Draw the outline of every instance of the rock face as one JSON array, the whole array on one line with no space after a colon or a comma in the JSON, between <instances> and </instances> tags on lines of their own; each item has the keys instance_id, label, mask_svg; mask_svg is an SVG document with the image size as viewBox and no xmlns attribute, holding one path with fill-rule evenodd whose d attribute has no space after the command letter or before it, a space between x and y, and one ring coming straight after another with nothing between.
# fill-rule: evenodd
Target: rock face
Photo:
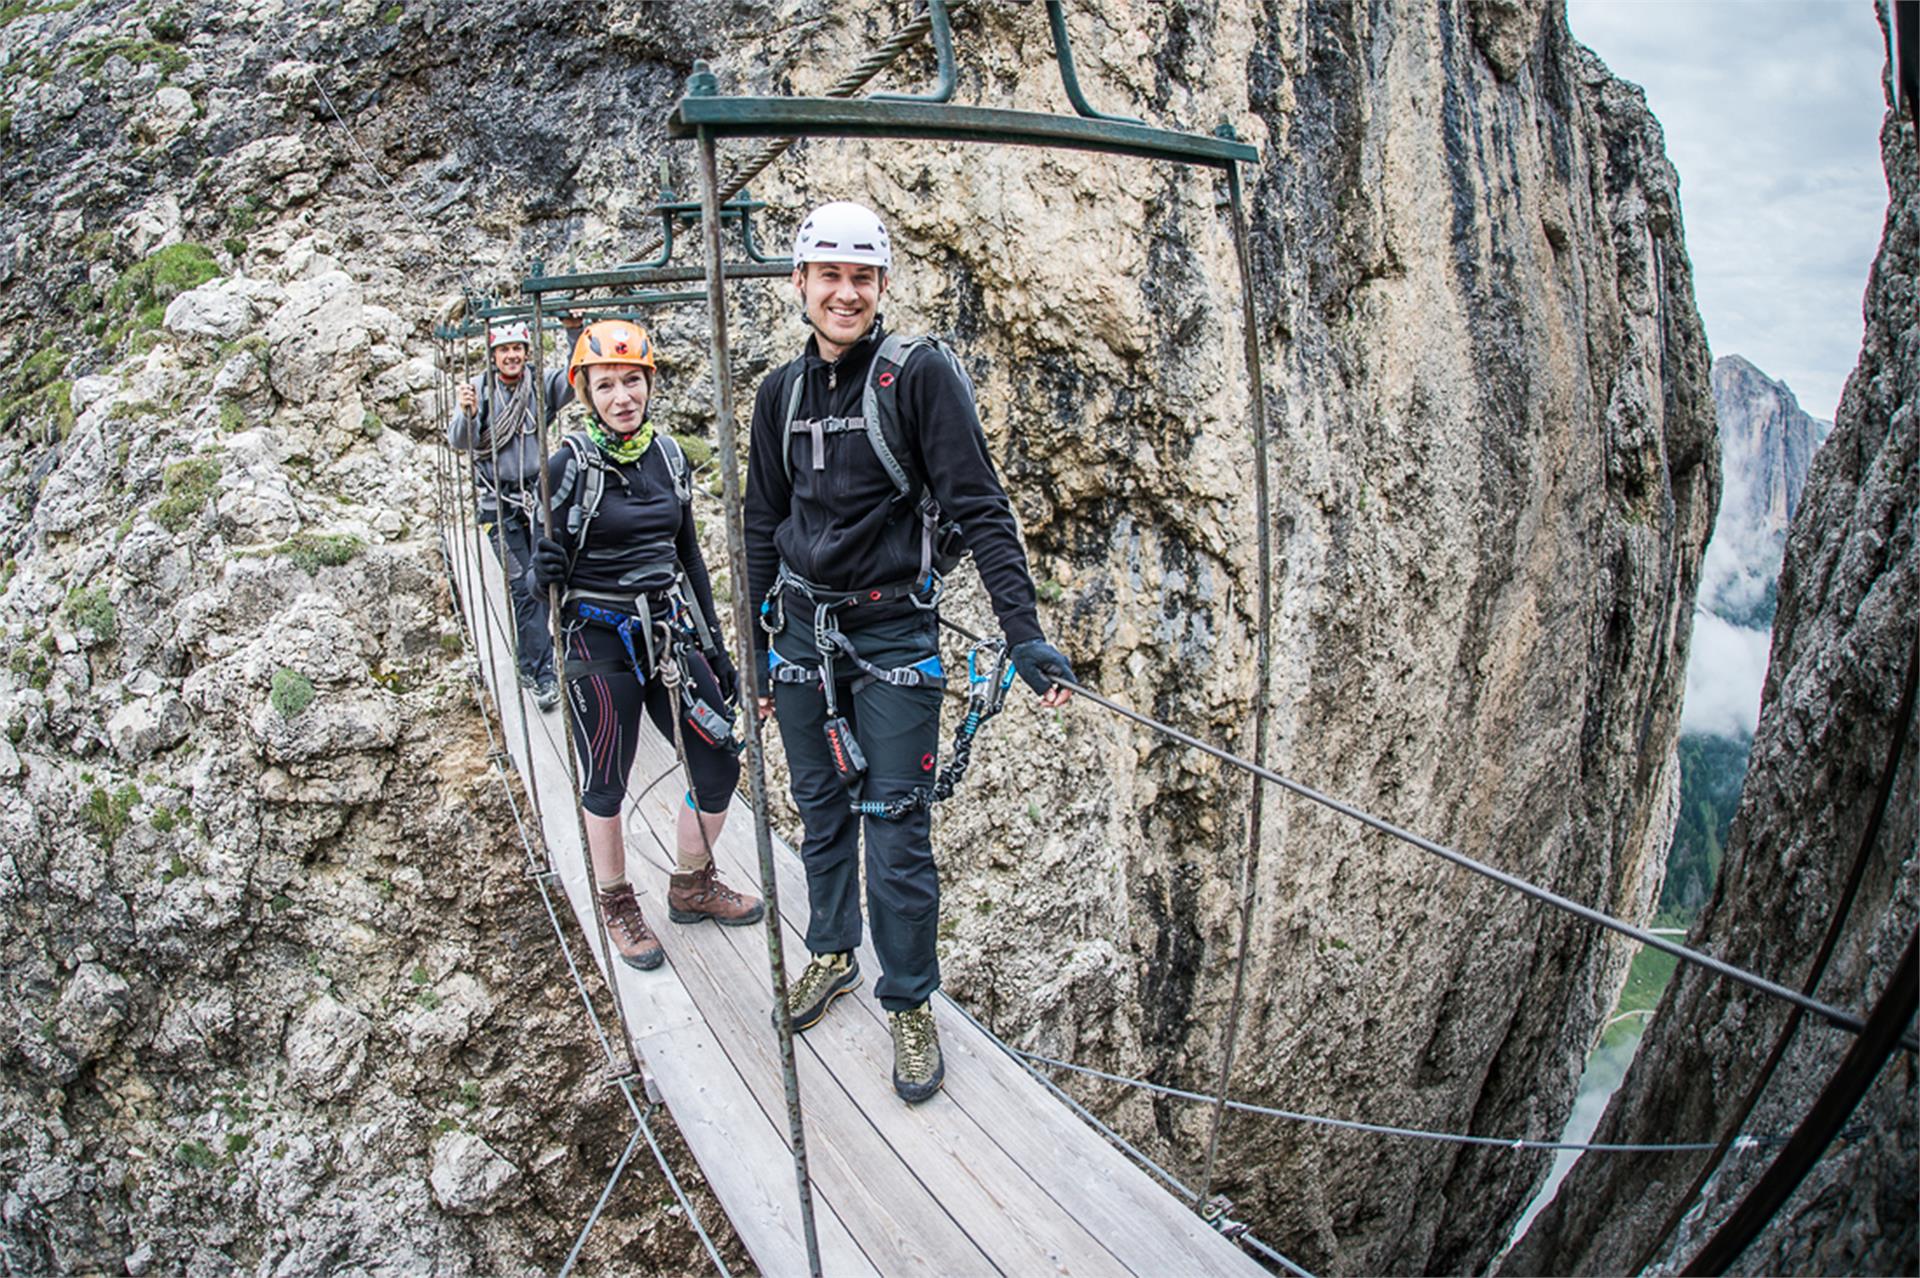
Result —
<instances>
[{"instance_id":1,"label":"rock face","mask_svg":"<svg viewBox=\"0 0 1920 1278\"><path fill-rule=\"evenodd\" d=\"M0 446L12 568L0 605L14 659L0 679L0 819L8 1000L5 1246L58 1268L358 1267L548 1268L617 1135L491 791L450 630L429 505L434 420L428 324L461 280L505 292L535 257L554 270L627 260L648 227L656 163L691 191L689 155L660 126L695 57L715 59L726 90L819 92L905 11L717 1L617 7L604 28L551 6L313 6L30 12L0 30L6 55L47 75L7 77L10 140L41 139L0 175L0 357L37 377ZM886 307L896 328L945 332L961 347L1028 540L1048 624L1090 683L1241 752L1264 696L1273 766L1398 822L1616 913L1646 911L1672 819L1670 759L1695 586L1719 483L1705 347L1693 307L1674 178L1641 98L1570 41L1560 7L1537 0L1372 5L1305 0L1268 6L1116 4L1071 19L1084 81L1097 104L1199 132L1229 119L1264 155L1246 179L1273 457L1273 681L1256 686L1257 568L1237 267L1211 176L1103 156L1004 149L813 142L754 182L781 242L801 208L842 196L884 209L901 255ZM947 987L1023 1046L1192 1089L1215 1084L1233 981L1249 793L1244 778L1082 707L1042 715L1023 696L986 738L965 794L940 815ZM1297 802L1270 799L1260 839L1236 1096L1337 1115L1518 1137L1557 1132L1622 956L1580 927ZM1226 1128L1217 1182L1270 1241L1322 1273L1479 1268L1545 1169L1543 1157L1388 1142L1236 1118ZM980 6L959 32L963 100L1064 110L1038 7ZM1072 1082L1091 1106L1181 1175L1196 1176L1208 1136L1203 1108ZM704 317L682 309L657 316L665 426L710 429ZM731 299L743 388L803 341L785 288L747 285ZM609 1227L608 1264L671 1270L697 1255L651 1206ZM46 345L49 314L93 332L89 344ZM950 608L976 622L986 605L965 573Z\"/></svg>"},{"instance_id":2,"label":"rock face","mask_svg":"<svg viewBox=\"0 0 1920 1278\"><path fill-rule=\"evenodd\" d=\"M1920 916L1915 795L1920 738L1898 712L1915 655L1915 618L1920 615L1920 408L1920 328L1913 302L1920 265L1920 184L1914 172L1914 121L1890 112L1881 132L1891 205L1867 292L1864 350L1843 394L1833 434L1816 457L1787 541L1770 669L1741 805L1734 820L1721 881L1691 940L1710 952L1799 988L1837 917L1837 946L1816 991L1821 999L1864 1014L1887 984ZM1792 1200L1737 1262L1736 1273L1899 1272L1912 1268L1917 1242L1916 1086L1910 1061L1890 1063L1853 1119L1856 1135L1830 1148ZM1604 1141L1716 1140L1736 1115L1787 1021L1784 1004L1683 970L1668 989L1631 1069L1595 1136ZM1732 1152L1696 1208L1670 1236L1665 1225L1702 1167L1704 1156L1634 1156L1579 1163L1502 1271L1516 1274L1631 1272L1647 1254L1664 1270L1689 1261L1775 1157L1765 1146ZM1741 1132L1767 1137L1792 1130L1851 1045L1850 1035L1808 1022L1800 1026ZM1842 914L1845 884L1863 861L1857 894Z\"/></svg>"},{"instance_id":3,"label":"rock face","mask_svg":"<svg viewBox=\"0 0 1920 1278\"><path fill-rule=\"evenodd\" d=\"M1723 498L1703 569L1700 604L1735 624L1765 628L1771 624L1778 568L1790 522L1798 508L1814 453L1833 426L1802 411L1791 390L1736 354L1715 358L1710 375L1720 432L1724 481Z\"/></svg>"}]
</instances>

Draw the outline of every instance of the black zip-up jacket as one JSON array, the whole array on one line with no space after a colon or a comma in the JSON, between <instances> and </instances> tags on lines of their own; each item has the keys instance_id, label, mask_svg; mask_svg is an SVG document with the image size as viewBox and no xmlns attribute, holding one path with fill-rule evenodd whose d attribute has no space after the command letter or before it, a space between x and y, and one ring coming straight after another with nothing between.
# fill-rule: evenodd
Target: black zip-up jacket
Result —
<instances>
[{"instance_id":1,"label":"black zip-up jacket","mask_svg":"<svg viewBox=\"0 0 1920 1278\"><path fill-rule=\"evenodd\" d=\"M791 481L781 458L788 365L769 374L758 391L752 417L745 522L750 597L758 601L773 586L783 559L793 573L830 590L855 590L909 581L919 572L922 530L918 511L902 500L863 431L824 435L825 469L814 470L810 434L794 432ZM912 455L898 459L911 476L923 476L946 518L957 519L1007 640L1013 644L1043 637L1037 617L1035 591L1007 496L997 477L971 397L947 360L924 348L911 355L899 375L900 420ZM799 359L804 384L797 419L861 416L866 375L885 331L878 319L870 333L832 364L822 359L812 336ZM756 651L765 652L767 635L755 627Z\"/></svg>"},{"instance_id":2,"label":"black zip-up jacket","mask_svg":"<svg viewBox=\"0 0 1920 1278\"><path fill-rule=\"evenodd\" d=\"M563 446L547 460L556 537L574 559L565 587L605 594L629 596L672 583L670 575L661 570L677 561L685 573L696 602L711 627L717 619L709 574L697 539L691 504L679 501L662 447L657 440L635 463L620 464L602 455L607 467L606 484L596 517L586 531L584 547L566 534L569 511L578 500L581 477L572 450Z\"/></svg>"}]
</instances>

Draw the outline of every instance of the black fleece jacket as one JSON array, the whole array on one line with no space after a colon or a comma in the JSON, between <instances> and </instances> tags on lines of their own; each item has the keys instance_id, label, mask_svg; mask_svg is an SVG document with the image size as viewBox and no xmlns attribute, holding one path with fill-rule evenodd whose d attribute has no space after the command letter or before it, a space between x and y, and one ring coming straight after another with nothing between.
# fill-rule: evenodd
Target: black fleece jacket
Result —
<instances>
[{"instance_id":1,"label":"black fleece jacket","mask_svg":"<svg viewBox=\"0 0 1920 1278\"><path fill-rule=\"evenodd\" d=\"M789 363L766 377L753 409L745 515L750 598L759 599L773 586L781 561L803 578L832 590L853 590L911 580L919 571L922 531L918 512L898 494L864 432L843 432L823 436L824 469L815 469L809 432L794 432L791 481L781 457ZM924 476L945 517L957 520L1009 643L1043 637L1036 610L1034 587L1006 493L997 477L970 394L944 358L925 347L912 354L899 375L900 418L912 455L898 459L911 475ZM797 415L799 419L861 416L866 375L885 332L878 319L869 334L831 364L821 358L812 336L798 360L804 387ZM755 627L756 650L765 651L768 636Z\"/></svg>"},{"instance_id":2,"label":"black fleece jacket","mask_svg":"<svg viewBox=\"0 0 1920 1278\"><path fill-rule=\"evenodd\" d=\"M658 440L634 463L620 464L606 458L606 484L599 509L582 546L567 533L569 512L578 501L581 478L572 450L563 446L548 459L555 536L574 559L566 587L606 594L631 595L670 584L672 576L659 570L677 560L686 575L696 601L711 625L717 617L709 574L696 535L692 507L679 501L662 447Z\"/></svg>"}]
</instances>

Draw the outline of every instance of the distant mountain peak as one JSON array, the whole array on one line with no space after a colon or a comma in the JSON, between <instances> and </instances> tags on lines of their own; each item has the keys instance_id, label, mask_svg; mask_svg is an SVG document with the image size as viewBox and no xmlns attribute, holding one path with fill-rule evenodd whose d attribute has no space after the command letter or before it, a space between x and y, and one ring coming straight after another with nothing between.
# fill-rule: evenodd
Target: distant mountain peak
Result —
<instances>
[{"instance_id":1,"label":"distant mountain peak","mask_svg":"<svg viewBox=\"0 0 1920 1278\"><path fill-rule=\"evenodd\" d=\"M1790 388L1738 354L1727 354L1712 361L1710 378L1719 424L1723 470L1723 494L1714 535L1708 549L1700 591L1700 606L1738 625L1764 629L1771 625L1775 585L1788 526L1798 506L1813 456L1832 425L1803 411Z\"/></svg>"}]
</instances>

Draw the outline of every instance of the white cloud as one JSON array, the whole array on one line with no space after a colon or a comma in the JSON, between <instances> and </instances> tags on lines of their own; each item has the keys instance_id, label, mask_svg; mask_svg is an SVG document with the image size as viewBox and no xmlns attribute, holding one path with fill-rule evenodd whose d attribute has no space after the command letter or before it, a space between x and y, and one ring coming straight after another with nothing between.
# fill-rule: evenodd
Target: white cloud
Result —
<instances>
[{"instance_id":1,"label":"white cloud","mask_svg":"<svg viewBox=\"0 0 1920 1278\"><path fill-rule=\"evenodd\" d=\"M1702 609L1694 613L1694 624L1681 723L1682 732L1736 738L1750 738L1756 728L1762 689L1770 655L1770 632L1736 626Z\"/></svg>"},{"instance_id":2,"label":"white cloud","mask_svg":"<svg viewBox=\"0 0 1920 1278\"><path fill-rule=\"evenodd\" d=\"M1793 388L1809 413L1831 420L1845 379L1857 360L1862 335L1861 298L1886 211L1887 193L1879 157L1885 43L1870 3L1803 0L1569 0L1569 28L1620 76L1644 87L1681 180L1685 231L1698 303L1715 354L1739 353Z\"/></svg>"},{"instance_id":3,"label":"white cloud","mask_svg":"<svg viewBox=\"0 0 1920 1278\"><path fill-rule=\"evenodd\" d=\"M1725 457L1722 498L1716 524L1705 551L1697 600L1698 606L1724 616L1751 619L1778 575L1784 551L1784 532L1777 533L1746 517L1755 505L1750 490L1754 481L1747 467L1736 458Z\"/></svg>"}]
</instances>

